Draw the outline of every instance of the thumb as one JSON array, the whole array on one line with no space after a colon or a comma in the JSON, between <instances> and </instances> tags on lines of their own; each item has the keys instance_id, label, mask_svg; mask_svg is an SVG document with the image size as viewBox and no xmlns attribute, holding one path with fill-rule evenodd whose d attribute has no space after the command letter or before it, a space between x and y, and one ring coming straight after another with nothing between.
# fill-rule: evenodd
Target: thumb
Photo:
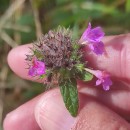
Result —
<instances>
[{"instance_id":1,"label":"thumb","mask_svg":"<svg viewBox=\"0 0 130 130\"><path fill-rule=\"evenodd\" d=\"M86 95L79 93L80 106L80 110L79 115L75 118L71 116L64 106L59 90L60 89L56 89L48 92L40 99L38 104L36 105L35 112L35 117L37 122L42 130L88 130L86 129L95 130L117 130L115 129L129 130L130 128L130 126L128 122L127 122L122 118L114 112L102 104L97 102L90 97Z\"/></svg>"},{"instance_id":2,"label":"thumb","mask_svg":"<svg viewBox=\"0 0 130 130\"><path fill-rule=\"evenodd\" d=\"M42 130L67 130L71 129L71 128L73 125L75 121L75 118L71 116L67 110L66 109L63 102L62 98L60 94L59 89L54 89L50 91L43 95L36 106L35 111L35 117L37 122Z\"/></svg>"}]
</instances>

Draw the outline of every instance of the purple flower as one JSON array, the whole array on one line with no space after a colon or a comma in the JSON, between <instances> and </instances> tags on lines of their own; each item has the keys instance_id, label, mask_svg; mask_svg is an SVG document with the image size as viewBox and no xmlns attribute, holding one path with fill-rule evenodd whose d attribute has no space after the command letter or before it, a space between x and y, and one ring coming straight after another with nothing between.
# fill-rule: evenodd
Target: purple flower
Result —
<instances>
[{"instance_id":1,"label":"purple flower","mask_svg":"<svg viewBox=\"0 0 130 130\"><path fill-rule=\"evenodd\" d=\"M104 36L105 35L101 28L102 27L97 27L92 29L91 27L91 23L89 23L88 28L84 31L83 35L82 35L80 40L81 44L88 43L89 47L92 51L98 55L103 54L104 50L104 45L102 41L101 40Z\"/></svg>"},{"instance_id":2,"label":"purple flower","mask_svg":"<svg viewBox=\"0 0 130 130\"><path fill-rule=\"evenodd\" d=\"M106 91L110 89L110 87L112 84L112 82L110 78L109 74L105 73L107 72L97 70L93 73L96 73L94 74L98 79L96 82L96 86L100 85L101 83L103 85L103 89Z\"/></svg>"},{"instance_id":3,"label":"purple flower","mask_svg":"<svg viewBox=\"0 0 130 130\"><path fill-rule=\"evenodd\" d=\"M103 41L102 43L101 41L97 43L95 42L88 44L89 48L95 53L98 55L99 55L103 54L104 50L104 46Z\"/></svg>"},{"instance_id":4,"label":"purple flower","mask_svg":"<svg viewBox=\"0 0 130 130\"><path fill-rule=\"evenodd\" d=\"M86 68L85 69L86 71L96 76L98 79L96 82L96 86L100 85L101 83L103 87L103 88L105 91L109 90L111 85L112 85L112 82L110 78L110 75L108 74L104 71L97 70L93 70Z\"/></svg>"},{"instance_id":5,"label":"purple flower","mask_svg":"<svg viewBox=\"0 0 130 130\"><path fill-rule=\"evenodd\" d=\"M45 74L45 66L44 62L40 61L35 58L34 58L32 62L32 65L29 70L28 74L31 76L37 76L40 75L38 76Z\"/></svg>"}]
</instances>

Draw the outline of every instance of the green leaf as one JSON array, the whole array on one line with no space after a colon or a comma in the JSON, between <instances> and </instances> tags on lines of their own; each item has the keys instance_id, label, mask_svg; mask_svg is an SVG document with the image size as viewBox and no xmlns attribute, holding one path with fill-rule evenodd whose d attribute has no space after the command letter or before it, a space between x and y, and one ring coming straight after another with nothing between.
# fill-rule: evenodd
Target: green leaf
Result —
<instances>
[{"instance_id":1,"label":"green leaf","mask_svg":"<svg viewBox=\"0 0 130 130\"><path fill-rule=\"evenodd\" d=\"M78 103L78 95L77 86L76 79L65 79L61 81L60 84L59 83L61 93L66 107L72 116L75 116L73 117L77 116L79 104Z\"/></svg>"},{"instance_id":2,"label":"green leaf","mask_svg":"<svg viewBox=\"0 0 130 130\"><path fill-rule=\"evenodd\" d=\"M90 73L85 71L86 72L82 73L82 78L80 78L84 81L91 81L93 77L94 76Z\"/></svg>"}]
</instances>

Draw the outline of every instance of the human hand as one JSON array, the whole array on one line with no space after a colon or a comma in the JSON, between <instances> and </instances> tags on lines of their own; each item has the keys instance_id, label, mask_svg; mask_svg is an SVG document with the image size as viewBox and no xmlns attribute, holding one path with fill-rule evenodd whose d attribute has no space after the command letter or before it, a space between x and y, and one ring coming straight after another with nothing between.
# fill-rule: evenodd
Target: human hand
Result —
<instances>
[{"instance_id":1,"label":"human hand","mask_svg":"<svg viewBox=\"0 0 130 130\"><path fill-rule=\"evenodd\" d=\"M64 105L63 101L58 88L48 91L42 94L30 101L26 103L7 115L4 121L4 130L41 130L39 129L46 130L81 130L130 130L130 124L125 120L130 120L130 105L129 101L130 95L130 88L129 84L130 80L130 43L129 45L130 38L130 34L125 35L105 37L104 42L106 46L106 54L102 56L97 57L96 55L92 54L86 54L86 58L90 60L89 61L94 69L96 68L102 70L106 70L112 76L114 81L113 85L110 90L106 92L98 87L94 87L91 85L78 81L79 96L80 104L79 115L75 118L73 118L66 109ZM32 80L27 74L25 59L25 55L29 50L28 45L24 45L14 49L9 53L8 60L9 65L16 74L25 79Z\"/></svg>"}]
</instances>

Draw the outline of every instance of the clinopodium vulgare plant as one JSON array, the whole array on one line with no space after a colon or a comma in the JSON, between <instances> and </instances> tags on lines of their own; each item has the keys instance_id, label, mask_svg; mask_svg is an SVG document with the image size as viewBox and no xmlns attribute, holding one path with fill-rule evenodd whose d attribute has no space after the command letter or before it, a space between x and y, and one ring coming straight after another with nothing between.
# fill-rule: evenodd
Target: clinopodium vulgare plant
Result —
<instances>
[{"instance_id":1,"label":"clinopodium vulgare plant","mask_svg":"<svg viewBox=\"0 0 130 130\"><path fill-rule=\"evenodd\" d=\"M88 66L88 60L87 63L84 59L84 46L88 46L89 50L96 54L97 55L103 55L104 53L104 45L102 41L101 41L104 36L104 32L102 31L101 27L91 28L90 22L87 28L84 32L79 40L74 40L72 36L72 33L70 29L65 29L64 27L60 27L56 30L51 30L46 34L41 37L38 41L34 43L32 48L29 49L31 49L31 53L26 55L27 56L26 60L29 67L28 68L28 75L34 77L40 78L46 86L50 88L55 86L59 87L66 107L72 116L76 116L78 113L79 103L78 99L77 80L81 80L86 82L92 80L94 75L97 79L97 80L95 84L97 85L95 86L102 85L105 91L109 90L111 85L112 85L112 82L108 73L107 72L98 70L90 69L90 66Z\"/></svg>"}]
</instances>

